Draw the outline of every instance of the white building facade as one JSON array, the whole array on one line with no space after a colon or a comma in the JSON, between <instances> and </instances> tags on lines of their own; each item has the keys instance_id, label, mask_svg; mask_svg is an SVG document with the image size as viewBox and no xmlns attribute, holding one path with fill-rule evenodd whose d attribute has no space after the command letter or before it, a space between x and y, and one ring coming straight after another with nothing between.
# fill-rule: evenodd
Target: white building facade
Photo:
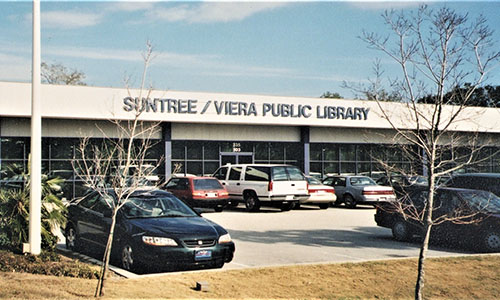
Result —
<instances>
[{"instance_id":1,"label":"white building facade","mask_svg":"<svg viewBox=\"0 0 500 300\"><path fill-rule=\"evenodd\" d=\"M416 173L422 173L422 162L407 161L399 150L393 147L395 132L387 117L391 119L398 128L411 129L415 126L405 103L382 103L382 109L375 101L209 93L169 91L144 91L99 87L42 85L41 91L42 107L42 165L44 173L60 174L70 182L73 177L71 161L78 158L77 148L82 137L91 137L94 141L118 137L115 125L109 120L132 120L137 109L141 111L140 120L160 125L154 137L156 143L148 155L148 160L155 164L161 159L162 163L158 171L160 176L168 177L177 166L184 173L203 175L211 174L221 165L228 163L287 163L299 166L305 173L319 175L347 173L371 175L382 170L378 159ZM31 87L29 83L0 82L0 186L8 181L8 168L15 164L26 167L29 151L31 100ZM500 110L492 108L467 108L463 115L469 117L457 121L450 130L464 134L478 133L492 142L493 147L485 148L493 154L500 145ZM482 172L500 172L500 157L493 157L467 171ZM74 184L66 187L67 198L78 194ZM450 106L448 112L453 111L454 107Z\"/></svg>"}]
</instances>

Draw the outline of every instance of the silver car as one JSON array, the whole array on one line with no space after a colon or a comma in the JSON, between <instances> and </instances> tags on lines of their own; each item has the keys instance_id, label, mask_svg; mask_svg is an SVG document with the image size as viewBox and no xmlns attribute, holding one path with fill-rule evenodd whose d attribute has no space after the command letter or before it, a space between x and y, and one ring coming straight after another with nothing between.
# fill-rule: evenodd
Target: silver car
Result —
<instances>
[{"instance_id":1,"label":"silver car","mask_svg":"<svg viewBox=\"0 0 500 300\"><path fill-rule=\"evenodd\" d=\"M368 204L373 205L382 201L394 201L396 198L392 187L378 185L374 180L367 176L343 175L336 176L329 176L323 180L323 184L334 187L337 198L335 205L339 205L344 202L347 208L355 208L357 204Z\"/></svg>"}]
</instances>

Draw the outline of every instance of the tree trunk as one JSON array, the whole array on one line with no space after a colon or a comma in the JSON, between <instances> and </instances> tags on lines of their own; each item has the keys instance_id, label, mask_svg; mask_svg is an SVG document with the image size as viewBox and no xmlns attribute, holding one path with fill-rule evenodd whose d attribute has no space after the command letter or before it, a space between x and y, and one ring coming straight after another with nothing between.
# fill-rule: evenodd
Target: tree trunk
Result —
<instances>
[{"instance_id":1,"label":"tree trunk","mask_svg":"<svg viewBox=\"0 0 500 300\"><path fill-rule=\"evenodd\" d=\"M425 230L425 235L421 246L420 251L418 262L418 269L417 280L415 288L415 300L422 300L423 296L422 291L424 286L425 272L425 261L429 243L432 224L427 224Z\"/></svg>"},{"instance_id":2,"label":"tree trunk","mask_svg":"<svg viewBox=\"0 0 500 300\"><path fill-rule=\"evenodd\" d=\"M110 257L111 252L115 226L116 222L116 211L114 211L112 216L112 220L108 237L108 241L107 242L106 247L103 258L103 262L101 268L100 275L96 289L95 296L96 297L100 297L104 296L104 287L108 269L109 265Z\"/></svg>"},{"instance_id":3,"label":"tree trunk","mask_svg":"<svg viewBox=\"0 0 500 300\"><path fill-rule=\"evenodd\" d=\"M418 268L417 279L415 287L415 300L423 300L423 290L425 279L425 261L429 244L433 222L434 195L435 187L434 167L432 163L434 160L434 155L431 155L430 159L428 180L429 186L427 190L428 192L427 205L425 208L423 222L425 232L420 251L418 263Z\"/></svg>"}]
</instances>

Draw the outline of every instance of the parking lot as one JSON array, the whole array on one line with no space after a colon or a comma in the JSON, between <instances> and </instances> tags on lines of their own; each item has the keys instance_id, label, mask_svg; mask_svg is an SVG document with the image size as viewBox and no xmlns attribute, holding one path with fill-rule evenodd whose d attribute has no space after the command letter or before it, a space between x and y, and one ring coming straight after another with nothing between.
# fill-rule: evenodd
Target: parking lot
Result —
<instances>
[{"instance_id":1,"label":"parking lot","mask_svg":"<svg viewBox=\"0 0 500 300\"><path fill-rule=\"evenodd\" d=\"M236 245L235 259L230 263L225 265L223 269L230 269L297 264L339 262L358 262L370 260L417 257L419 253L419 242L411 243L399 242L392 239L391 230L376 226L373 216L375 212L374 208L360 206L356 209L334 208L323 210L316 208L303 206L301 209L284 212L274 209L263 208L259 213L248 213L241 207L215 214L211 209L206 211L203 216L225 227L230 233ZM460 255L468 252L460 250L431 246L427 256L431 257Z\"/></svg>"}]
</instances>

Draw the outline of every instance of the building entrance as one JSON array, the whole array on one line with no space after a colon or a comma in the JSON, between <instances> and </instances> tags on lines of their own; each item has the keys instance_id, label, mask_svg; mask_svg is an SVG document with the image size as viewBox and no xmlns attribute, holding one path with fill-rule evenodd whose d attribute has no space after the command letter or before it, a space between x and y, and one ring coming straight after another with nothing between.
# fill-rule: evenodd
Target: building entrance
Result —
<instances>
[{"instance_id":1,"label":"building entrance","mask_svg":"<svg viewBox=\"0 0 500 300\"><path fill-rule=\"evenodd\" d=\"M220 160L220 164L221 166L227 164L250 164L254 163L254 154L251 152L220 152L220 156L219 154Z\"/></svg>"}]
</instances>

